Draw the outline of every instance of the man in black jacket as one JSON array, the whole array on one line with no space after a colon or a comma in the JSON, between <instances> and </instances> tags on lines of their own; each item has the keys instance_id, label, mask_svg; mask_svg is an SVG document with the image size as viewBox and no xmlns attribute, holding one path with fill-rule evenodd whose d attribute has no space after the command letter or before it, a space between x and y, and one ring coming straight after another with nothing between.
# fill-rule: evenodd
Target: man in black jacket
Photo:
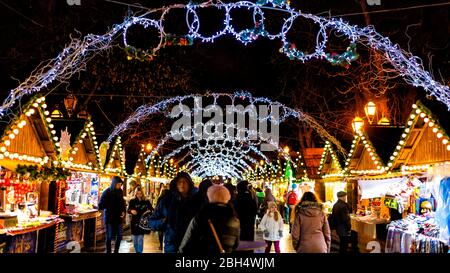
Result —
<instances>
[{"instance_id":1,"label":"man in black jacket","mask_svg":"<svg viewBox=\"0 0 450 273\"><path fill-rule=\"evenodd\" d=\"M107 253L111 253L111 244L113 237L116 237L115 244L115 248L114 252L118 253L120 245L122 238L122 222L125 216L126 206L124 198L122 188L123 182L121 178L117 176L113 176L111 186L103 192L99 202L98 209L100 210L104 210L104 216L106 227L106 232L107 242L106 240Z\"/></svg>"},{"instance_id":2,"label":"man in black jacket","mask_svg":"<svg viewBox=\"0 0 450 273\"><path fill-rule=\"evenodd\" d=\"M220 253L220 249L219 245L222 247L223 251L229 253L236 249L239 243L240 222L235 215L234 211L229 202L231 196L227 188L221 185L214 185L208 188L207 195L209 201L191 221L179 248L179 253L198 254L207 254ZM214 232L216 233L217 237L215 236Z\"/></svg>"},{"instance_id":3,"label":"man in black jacket","mask_svg":"<svg viewBox=\"0 0 450 273\"><path fill-rule=\"evenodd\" d=\"M330 218L331 225L336 231L339 236L340 242L340 248L339 253L346 253L347 249L352 237L351 226L350 210L349 206L346 201L347 201L347 193L343 191L337 192L338 201L334 205L332 210L332 214ZM355 242L352 242L352 247L355 252L358 252Z\"/></svg>"}]
</instances>

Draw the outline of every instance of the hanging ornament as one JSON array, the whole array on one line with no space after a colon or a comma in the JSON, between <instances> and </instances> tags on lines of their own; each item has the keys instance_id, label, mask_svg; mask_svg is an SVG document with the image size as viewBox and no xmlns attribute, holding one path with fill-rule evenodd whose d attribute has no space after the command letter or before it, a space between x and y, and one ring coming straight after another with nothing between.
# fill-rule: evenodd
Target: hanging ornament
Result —
<instances>
[{"instance_id":1,"label":"hanging ornament","mask_svg":"<svg viewBox=\"0 0 450 273\"><path fill-rule=\"evenodd\" d=\"M62 160L64 161L68 161L70 153L70 140L71 134L69 134L67 126L64 131L62 129L61 132L60 146L61 150L60 155Z\"/></svg>"}]
</instances>

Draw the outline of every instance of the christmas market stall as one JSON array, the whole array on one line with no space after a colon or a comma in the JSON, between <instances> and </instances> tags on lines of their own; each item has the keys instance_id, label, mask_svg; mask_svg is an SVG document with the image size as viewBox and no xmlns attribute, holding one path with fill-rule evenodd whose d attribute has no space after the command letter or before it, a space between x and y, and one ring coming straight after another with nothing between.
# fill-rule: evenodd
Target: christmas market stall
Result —
<instances>
[{"instance_id":1,"label":"christmas market stall","mask_svg":"<svg viewBox=\"0 0 450 273\"><path fill-rule=\"evenodd\" d=\"M324 202L324 206L327 213L331 213L332 208L337 200L337 193L340 191L346 191L347 188L347 184L344 180L344 171L342 167L340 158L336 152L333 146L327 141L324 146L319 168L317 173L321 178L319 181L320 187L320 191L318 192L320 199Z\"/></svg>"},{"instance_id":2,"label":"christmas market stall","mask_svg":"<svg viewBox=\"0 0 450 273\"><path fill-rule=\"evenodd\" d=\"M57 159L56 152L57 148L55 142L58 138L52 134L53 125L48 111L45 97L31 99L8 125L2 129L3 134L0 144L0 252L7 253L25 253L54 252L55 226L60 220L57 215L51 212L52 197L49 193L49 184L60 179L67 177L68 173L60 168L52 167L52 162Z\"/></svg>"},{"instance_id":3,"label":"christmas market stall","mask_svg":"<svg viewBox=\"0 0 450 273\"><path fill-rule=\"evenodd\" d=\"M59 201L56 209L60 216L66 222L58 224L58 233L56 246L57 252L64 252L69 250L73 244L80 248L95 248L96 244L96 227L100 214L96 208L99 197L99 176L101 169L99 151L92 120L88 116L83 118L54 119L55 127L60 133L60 164L71 172L71 176L55 185L56 191Z\"/></svg>"},{"instance_id":4,"label":"christmas market stall","mask_svg":"<svg viewBox=\"0 0 450 273\"><path fill-rule=\"evenodd\" d=\"M404 209L401 218L389 224L385 252L415 253L444 253L448 252L449 238L450 210L449 204L450 200L449 192L450 186L450 138L448 134L449 124L440 123L435 114L448 115L447 109L443 109L436 105L432 105L428 108L424 103L419 101L412 106L412 110L401 138L388 164L393 169L410 178L411 181L416 181L416 188L408 203L410 210ZM392 194L393 198L392 207L402 207L401 194ZM433 108L433 113L428 109Z\"/></svg>"},{"instance_id":5,"label":"christmas market stall","mask_svg":"<svg viewBox=\"0 0 450 273\"><path fill-rule=\"evenodd\" d=\"M100 181L99 194L101 194L106 188L110 187L113 176L117 176L121 177L124 181L123 189L126 193L126 181L127 175L125 165L125 153L122 146L120 135L114 139L112 146L104 142L103 142L100 148L100 157L102 162L105 161L103 167L103 171L100 176ZM103 155L105 159L103 161ZM106 153L104 152L106 148Z\"/></svg>"},{"instance_id":6,"label":"christmas market stall","mask_svg":"<svg viewBox=\"0 0 450 273\"><path fill-rule=\"evenodd\" d=\"M391 214L388 206L386 206L384 201L386 193L390 186L395 187L399 183L408 184L401 174L391 173L387 164L392 154L403 131L401 127L386 125L372 125L356 131L345 165L344 172L346 175L348 197L348 201L351 205L353 214L351 215L352 229L357 234L360 250L365 251L369 246L367 243L377 241L382 247L385 241L386 233L386 226L390 220Z\"/></svg>"}]
</instances>

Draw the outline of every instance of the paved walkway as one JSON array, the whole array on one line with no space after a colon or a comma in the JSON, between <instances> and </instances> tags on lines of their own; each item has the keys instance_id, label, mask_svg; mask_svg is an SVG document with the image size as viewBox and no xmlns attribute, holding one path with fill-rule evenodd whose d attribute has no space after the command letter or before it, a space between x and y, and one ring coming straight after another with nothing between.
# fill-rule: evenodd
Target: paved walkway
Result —
<instances>
[{"instance_id":1,"label":"paved walkway","mask_svg":"<svg viewBox=\"0 0 450 273\"><path fill-rule=\"evenodd\" d=\"M159 249L159 245L158 236L156 232L152 232L149 234L144 236L144 253L163 253ZM281 253L295 253L291 241L291 236L289 233L289 226L285 224L284 231L284 236L280 242L280 247ZM119 253L135 253L129 228L128 230L124 231L123 239L120 246ZM255 241L264 241L262 236L262 232L256 229L255 236ZM105 243L97 245L96 252L105 252ZM337 252L337 245L332 243L332 252ZM264 248L255 250L255 253L264 253ZM271 251L273 254L275 251L273 245ZM114 244L112 248L114 249Z\"/></svg>"}]
</instances>

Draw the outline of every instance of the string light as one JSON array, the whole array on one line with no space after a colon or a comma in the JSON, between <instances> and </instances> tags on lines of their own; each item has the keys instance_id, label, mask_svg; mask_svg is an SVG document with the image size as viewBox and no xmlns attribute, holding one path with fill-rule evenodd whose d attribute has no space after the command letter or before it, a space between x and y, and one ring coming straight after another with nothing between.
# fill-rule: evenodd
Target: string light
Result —
<instances>
[{"instance_id":1,"label":"string light","mask_svg":"<svg viewBox=\"0 0 450 273\"><path fill-rule=\"evenodd\" d=\"M388 61L406 82L416 87L421 87L442 102L450 109L450 87L435 81L430 73L424 70L421 59L401 49L397 44L393 44L389 38L383 36L376 32L373 26L367 26L363 28L346 23L342 18L326 18L294 10L284 1L259 1L255 3L244 1L233 3L226 3L211 1L199 4L190 3L186 5L178 4L147 11L144 15L128 17L121 24L115 25L104 35L87 34L82 40L73 38L69 44L55 59L51 60L37 69L23 82L17 87L13 89L0 107L0 116L5 115L7 109L11 108L16 101L27 95L44 90L50 83L66 80L86 67L85 63L97 52L109 49L113 46L113 38L122 33L125 44L128 45L127 37L127 30L134 25L141 25L154 28L159 32L159 43L155 48L145 51L154 54L161 48L166 45L166 39L174 36L164 31L164 17L172 10L185 10L186 21L189 32L182 37L190 41L180 39L180 44L186 43L190 44L195 40L201 40L201 42L211 42L224 35L231 35L244 44L254 41L259 37L265 37L271 40L279 39L282 43L280 51L286 54L289 58L299 60L303 62L313 59L325 59L333 63L347 65L357 57L355 53L355 43L359 43L365 46L382 52L381 56ZM313 52L305 53L300 51L286 38L294 22L297 18L303 18L311 21L319 27L316 39L317 43ZM225 19L223 28L211 36L206 37L200 33L200 22L197 10L214 7L225 12ZM289 17L285 20L278 34L269 34L265 29L265 24L264 10L274 10L269 6L269 2L278 11L286 13ZM231 24L231 11L240 9L253 10L254 27L249 29L237 32ZM332 30L350 41L350 45L345 53L332 55L325 52L329 30ZM145 18L157 14L161 14L158 20Z\"/></svg>"},{"instance_id":2,"label":"string light","mask_svg":"<svg viewBox=\"0 0 450 273\"><path fill-rule=\"evenodd\" d=\"M413 120L408 121L407 125L396 148L396 150L390 158L388 165L390 167L395 167L395 162L400 153L399 152L406 144L409 138L413 128L419 119L422 119L425 125L422 130L426 130L426 125L431 128L432 132L436 134L436 138L439 139L443 138L442 140L442 144L445 145L449 142L449 137L438 123L431 117L430 110L425 107L422 103L412 104L412 110L410 116ZM412 113L420 113L419 115L415 115ZM446 149L450 150L449 144ZM402 166L402 171L405 167L407 166ZM409 170L408 168L404 170Z\"/></svg>"},{"instance_id":3,"label":"string light","mask_svg":"<svg viewBox=\"0 0 450 273\"><path fill-rule=\"evenodd\" d=\"M223 93L209 93L205 95L198 94L194 94L183 96L178 96L163 100L155 104L143 105L139 107L124 121L121 124L117 125L109 136L106 142L110 142L114 137L130 128L133 124L141 122L150 116L159 113L165 113L170 118L169 107L173 105L181 105L186 104L196 98L213 98L213 104L207 107L214 107L218 106L217 102L220 98L222 102L228 99L231 107L227 109L241 115L249 114L250 108L240 110L236 105L236 101L245 101L250 105L254 106L263 104L268 105L269 109L279 107L279 117L274 119L270 113L266 116L253 117L259 122L272 122L275 124L279 124L291 117L306 123L316 131L320 137L333 143L342 154L346 153L338 140L332 136L312 117L304 113L299 109L292 109L280 103L264 97L253 97L250 93L243 91L237 91L233 94ZM202 106L196 105L193 110L194 114L198 111L206 111ZM201 122L193 125L195 126L202 126ZM188 129L184 130L181 135L184 136ZM249 131L250 134L255 134L258 132L253 131ZM194 130L193 134L198 134Z\"/></svg>"}]
</instances>

